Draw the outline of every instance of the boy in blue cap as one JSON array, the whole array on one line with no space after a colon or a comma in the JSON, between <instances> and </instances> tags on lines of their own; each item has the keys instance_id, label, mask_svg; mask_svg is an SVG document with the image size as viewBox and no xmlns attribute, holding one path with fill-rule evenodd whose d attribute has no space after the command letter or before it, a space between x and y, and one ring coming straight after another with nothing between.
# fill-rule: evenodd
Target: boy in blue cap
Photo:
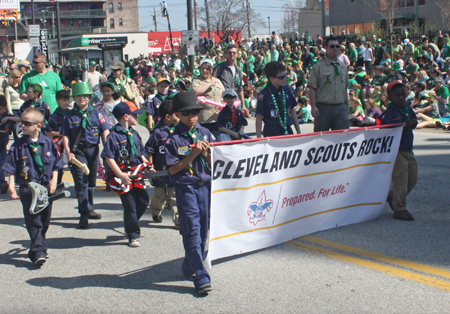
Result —
<instances>
[{"instance_id":1,"label":"boy in blue cap","mask_svg":"<svg viewBox=\"0 0 450 314\"><path fill-rule=\"evenodd\" d=\"M63 161L52 141L45 135L41 133L41 128L44 123L44 116L40 110L30 108L22 114L21 119L22 119L23 137L15 141L10 148L4 163L2 169L9 174L9 184L8 188L11 198L21 200L27 230L31 239L31 244L28 256L35 265L40 266L46 262L48 257L47 252L46 237L46 233L49 227L50 219L52 208L52 203L39 213L35 214L30 214L30 208L32 201L32 193L27 183L32 182L36 182L48 188L49 194L53 194L56 189L58 172L64 165ZM15 188L15 183L20 184L18 197Z\"/></svg>"},{"instance_id":2,"label":"boy in blue cap","mask_svg":"<svg viewBox=\"0 0 450 314\"><path fill-rule=\"evenodd\" d=\"M215 141L209 130L201 126L198 122L198 116L203 107L197 102L197 98L194 92L182 92L175 95L173 99L173 110L181 121L176 127L171 137L167 139L165 147L166 162L169 172L169 181L174 184L179 215L180 231L183 238L183 243L185 251L185 258L182 265L182 271L189 279L193 280L196 289L199 294L206 294L211 291L210 277L203 264L202 259L206 244L209 226L209 204L210 200L211 160L210 147L209 143ZM196 147L190 148L191 143Z\"/></svg>"},{"instance_id":3,"label":"boy in blue cap","mask_svg":"<svg viewBox=\"0 0 450 314\"><path fill-rule=\"evenodd\" d=\"M109 133L109 126L103 116L89 104L92 93L88 82L79 82L72 85L72 95L75 101L74 107L66 113L60 133L63 137L64 150L66 151L68 160L71 165L71 172L74 179L76 193L78 200L78 210L80 214L79 228L84 228L88 227L89 219L101 219L101 215L93 210L94 191L96 184L96 178L99 161L99 143L101 135L104 144ZM85 175L84 170L72 164L72 156L89 167L89 175Z\"/></svg>"},{"instance_id":4,"label":"boy in blue cap","mask_svg":"<svg viewBox=\"0 0 450 314\"><path fill-rule=\"evenodd\" d=\"M145 149L149 160L153 165L156 171L166 170L165 150L164 147L167 140L175 130L175 126L179 123L179 119L173 111L172 99L163 101L159 108L159 112L161 119L151 133L149 139L145 145ZM178 213L176 201L174 185L169 182L165 177L153 179L153 184L155 188L155 194L152 198L150 205L152 215L154 223L161 223L162 219L161 212L166 201L166 194L169 196L169 207L172 212L172 219L175 226L179 226L178 217Z\"/></svg>"},{"instance_id":5,"label":"boy in blue cap","mask_svg":"<svg viewBox=\"0 0 450 314\"><path fill-rule=\"evenodd\" d=\"M227 105L220 111L216 122L216 126L221 133L218 137L218 141L229 141L233 139L240 139L244 133L243 129L248 123L240 109L234 107L234 103L238 96L235 91L231 89L227 89L222 93L222 97Z\"/></svg>"},{"instance_id":6,"label":"boy in blue cap","mask_svg":"<svg viewBox=\"0 0 450 314\"><path fill-rule=\"evenodd\" d=\"M415 220L412 214L408 212L406 205L407 196L415 186L418 178L418 165L413 152L413 130L418 124L416 115L412 109L406 103L406 94L405 87L401 81L393 81L387 86L388 95L390 102L389 106L380 118L382 125L401 123L405 123L402 134L398 154L393 168L392 177L392 186L387 197L387 201L394 213L392 218L407 221Z\"/></svg>"},{"instance_id":7,"label":"boy in blue cap","mask_svg":"<svg viewBox=\"0 0 450 314\"><path fill-rule=\"evenodd\" d=\"M113 109L113 113L118 123L110 129L110 133L101 156L108 164L110 168L114 173L125 185L129 185L132 181L124 171L128 171L130 168L149 161L145 157L144 145L138 133L133 128L137 123L137 115L143 113L144 109L139 109L132 103L128 101L117 104ZM145 189L134 187L128 192L120 195L124 210L124 218L125 232L128 238L128 245L131 247L140 247L140 235L139 220L146 210L149 201L149 197ZM118 166L123 166L123 170Z\"/></svg>"}]
</instances>

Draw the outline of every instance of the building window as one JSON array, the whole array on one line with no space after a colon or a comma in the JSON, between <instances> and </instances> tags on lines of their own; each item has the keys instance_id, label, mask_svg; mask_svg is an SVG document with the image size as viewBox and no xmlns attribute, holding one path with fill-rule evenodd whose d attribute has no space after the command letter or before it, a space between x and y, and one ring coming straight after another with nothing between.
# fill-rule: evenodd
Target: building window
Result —
<instances>
[{"instance_id":1,"label":"building window","mask_svg":"<svg viewBox=\"0 0 450 314\"><path fill-rule=\"evenodd\" d=\"M85 27L89 27L89 21L85 21Z\"/></svg>"},{"instance_id":2,"label":"building window","mask_svg":"<svg viewBox=\"0 0 450 314\"><path fill-rule=\"evenodd\" d=\"M68 6L68 10L72 11L70 10L74 9L72 8L72 4L69 4Z\"/></svg>"},{"instance_id":3,"label":"building window","mask_svg":"<svg viewBox=\"0 0 450 314\"><path fill-rule=\"evenodd\" d=\"M78 20L78 26L81 27L83 26L83 20Z\"/></svg>"},{"instance_id":4,"label":"building window","mask_svg":"<svg viewBox=\"0 0 450 314\"><path fill-rule=\"evenodd\" d=\"M118 10L122 10L122 4L120 1L118 4Z\"/></svg>"},{"instance_id":5,"label":"building window","mask_svg":"<svg viewBox=\"0 0 450 314\"><path fill-rule=\"evenodd\" d=\"M123 26L123 22L122 18L119 18L119 26Z\"/></svg>"},{"instance_id":6,"label":"building window","mask_svg":"<svg viewBox=\"0 0 450 314\"><path fill-rule=\"evenodd\" d=\"M111 13L115 12L114 11L113 3L110 3L109 6L109 12Z\"/></svg>"},{"instance_id":7,"label":"building window","mask_svg":"<svg viewBox=\"0 0 450 314\"><path fill-rule=\"evenodd\" d=\"M418 5L420 6L421 5L425 5L425 0L418 0Z\"/></svg>"},{"instance_id":8,"label":"building window","mask_svg":"<svg viewBox=\"0 0 450 314\"><path fill-rule=\"evenodd\" d=\"M111 18L110 21L110 28L114 28L115 27L114 24L114 19Z\"/></svg>"},{"instance_id":9,"label":"building window","mask_svg":"<svg viewBox=\"0 0 450 314\"><path fill-rule=\"evenodd\" d=\"M77 10L80 11L82 10L82 5L80 4L77 5Z\"/></svg>"},{"instance_id":10,"label":"building window","mask_svg":"<svg viewBox=\"0 0 450 314\"><path fill-rule=\"evenodd\" d=\"M72 27L73 27L73 20L69 20L69 26Z\"/></svg>"}]
</instances>

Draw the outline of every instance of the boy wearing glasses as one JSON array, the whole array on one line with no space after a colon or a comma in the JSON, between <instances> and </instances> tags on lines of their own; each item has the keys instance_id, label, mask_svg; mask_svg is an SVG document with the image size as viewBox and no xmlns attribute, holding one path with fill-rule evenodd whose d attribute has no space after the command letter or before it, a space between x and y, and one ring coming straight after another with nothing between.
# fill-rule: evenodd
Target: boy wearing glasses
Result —
<instances>
[{"instance_id":1,"label":"boy wearing glasses","mask_svg":"<svg viewBox=\"0 0 450 314\"><path fill-rule=\"evenodd\" d=\"M90 171L89 175L85 175L84 170L74 165L71 165L71 172L74 179L76 193L78 200L78 210L80 214L79 228L86 228L89 223L89 219L101 219L101 214L96 213L93 209L94 190L96 185L96 178L99 162L99 141L101 136L104 144L108 136L110 127L106 121L105 117L96 110L89 104L92 93L89 83L85 82L79 82L72 85L72 95L75 101L73 109L66 112L60 133L63 137L63 146L70 164L72 157L87 165Z\"/></svg>"},{"instance_id":2,"label":"boy wearing glasses","mask_svg":"<svg viewBox=\"0 0 450 314\"><path fill-rule=\"evenodd\" d=\"M258 94L256 113L256 134L259 139L262 135L265 137L293 134L291 125L294 124L297 134L301 134L295 108L297 104L291 88L285 85L286 78L287 74L285 66L282 62L276 61L272 61L265 65L264 71L269 81L264 89ZM264 122L264 128L261 136L262 122Z\"/></svg>"},{"instance_id":3,"label":"boy wearing glasses","mask_svg":"<svg viewBox=\"0 0 450 314\"><path fill-rule=\"evenodd\" d=\"M23 137L16 140L9 149L8 154L3 165L2 169L9 174L9 184L8 188L11 198L21 200L27 230L31 239L31 244L28 256L33 263L40 267L47 261L46 233L49 227L50 219L52 208L52 203L38 214L30 214L30 208L32 201L32 193L27 183L32 182L36 182L48 188L50 195L55 192L57 183L58 171L63 168L64 163L51 139L41 133L41 128L44 122L44 117L41 111L37 109L29 109L23 113L22 118ZM19 195L17 195L15 188L15 183L19 183Z\"/></svg>"},{"instance_id":4,"label":"boy wearing glasses","mask_svg":"<svg viewBox=\"0 0 450 314\"><path fill-rule=\"evenodd\" d=\"M203 264L203 255L207 239L209 219L210 186L211 174L211 156L209 148L214 139L209 130L203 127L197 122L200 111L203 107L197 102L197 98L194 92L182 92L175 95L173 99L173 110L181 120L176 127L172 135L167 139L165 147L166 162L169 172L169 181L175 185L175 190L179 216L180 232L183 238L183 243L185 251L185 258L182 265L182 271L189 279L194 281L195 288L199 294L206 294L211 291L210 277ZM194 148L189 147L194 144Z\"/></svg>"}]
</instances>

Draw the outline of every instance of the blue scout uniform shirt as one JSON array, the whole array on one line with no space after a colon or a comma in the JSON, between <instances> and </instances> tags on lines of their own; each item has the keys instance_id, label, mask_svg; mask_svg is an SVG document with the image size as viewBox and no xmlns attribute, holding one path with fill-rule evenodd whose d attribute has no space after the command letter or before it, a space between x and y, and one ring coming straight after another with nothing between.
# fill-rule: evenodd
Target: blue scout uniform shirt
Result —
<instances>
[{"instance_id":1,"label":"blue scout uniform shirt","mask_svg":"<svg viewBox=\"0 0 450 314\"><path fill-rule=\"evenodd\" d=\"M405 104L400 111L394 104L390 104L380 117L381 123L382 125L402 123L408 121L412 120L417 119L416 115L409 105ZM408 127L408 128L404 127L401 138L399 150L406 151L412 151L413 147L413 140L414 138L412 128Z\"/></svg>"},{"instance_id":2,"label":"blue scout uniform shirt","mask_svg":"<svg viewBox=\"0 0 450 314\"><path fill-rule=\"evenodd\" d=\"M153 117L154 124L152 125L155 126L160 120L159 111L159 107L163 101L167 98L168 94L166 95L165 96L158 93L155 97L152 98L147 107L147 113Z\"/></svg>"},{"instance_id":3,"label":"blue scout uniform shirt","mask_svg":"<svg viewBox=\"0 0 450 314\"><path fill-rule=\"evenodd\" d=\"M183 123L179 123L171 137L167 139L165 147L166 159L166 163L167 167L173 165L187 156L191 151L190 145L193 144L192 138L182 136L190 131ZM197 183L210 181L211 177L210 165L206 163L206 160L199 154L193 161L191 166L192 174L187 168L180 171L174 175L169 175L169 181L174 184L190 185L197 184ZM203 135L203 140L207 141L211 143L215 140L209 130L203 127L198 123L193 127L199 130L196 136L199 141Z\"/></svg>"},{"instance_id":4,"label":"blue scout uniform shirt","mask_svg":"<svg viewBox=\"0 0 450 314\"><path fill-rule=\"evenodd\" d=\"M12 122L13 121L8 121L8 122L1 124L0 125L0 130L6 132L0 132L0 149L5 149L6 151L6 147L9 141L9 134L8 123ZM8 117L15 117L7 111L5 111L5 113L0 116L0 122L3 118Z\"/></svg>"},{"instance_id":5,"label":"blue scout uniform shirt","mask_svg":"<svg viewBox=\"0 0 450 314\"><path fill-rule=\"evenodd\" d=\"M89 115L92 126L87 125L85 131L81 136L78 146L93 145L99 145L100 136L102 133L110 128L103 115L89 105L85 112L89 110ZM66 113L60 133L60 134L69 137L69 147L72 147L77 137L78 133L82 131L82 127L81 122L83 118L76 115L72 110L68 110ZM79 107L74 103L74 109L79 109Z\"/></svg>"},{"instance_id":6,"label":"blue scout uniform shirt","mask_svg":"<svg viewBox=\"0 0 450 314\"><path fill-rule=\"evenodd\" d=\"M242 128L240 127L248 125L248 123L246 119L240 110L238 108L234 108L237 120L233 125L232 116L232 110L227 104L220 112L216 121L216 127L223 127L231 130L235 132L237 132Z\"/></svg>"},{"instance_id":7,"label":"blue scout uniform shirt","mask_svg":"<svg viewBox=\"0 0 450 314\"><path fill-rule=\"evenodd\" d=\"M34 142L26 135L16 141L11 145L4 163L2 169L7 172L15 175L17 184L25 184L28 182L49 183L52 178L52 172L60 170L64 167L64 163L63 159L59 154L56 147L50 138L41 133L36 141L41 144L38 149L39 157L40 155L44 166L44 173L41 181L39 180L40 174L39 174L37 165L34 160L29 145ZM42 154L42 148L44 151Z\"/></svg>"},{"instance_id":8,"label":"blue scout uniform shirt","mask_svg":"<svg viewBox=\"0 0 450 314\"><path fill-rule=\"evenodd\" d=\"M169 127L161 121L160 121L153 130L150 135L149 139L145 145L145 149L147 153L151 153L153 158L153 165L155 170L159 171L166 170L165 144L167 140L176 129L170 130L169 131ZM161 181L157 179L153 181L154 186L159 187L163 187L165 183L169 183L167 177L161 177ZM173 126L170 128L174 128ZM169 132L172 131L172 133Z\"/></svg>"},{"instance_id":9,"label":"blue scout uniform shirt","mask_svg":"<svg viewBox=\"0 0 450 314\"><path fill-rule=\"evenodd\" d=\"M46 131L51 131L60 132L65 115L67 111L63 111L62 109L58 107L50 117L48 121Z\"/></svg>"},{"instance_id":10,"label":"blue scout uniform shirt","mask_svg":"<svg viewBox=\"0 0 450 314\"><path fill-rule=\"evenodd\" d=\"M281 103L283 96L282 90L283 90L286 98L286 126L288 127L292 125L292 122L290 114L291 109L297 105L295 98L290 87L285 86L281 86L279 90L278 90L269 82L266 87L262 90L258 96L257 103L256 114L261 114L263 117L263 121L265 125L277 126L281 126L280 121L279 113L275 106L272 95L273 94L277 102L278 107L280 110Z\"/></svg>"},{"instance_id":11,"label":"blue scout uniform shirt","mask_svg":"<svg viewBox=\"0 0 450 314\"><path fill-rule=\"evenodd\" d=\"M112 128L110 130L110 134L108 135L107 142L104 147L101 157L114 159L117 164L123 164L127 166L132 167L143 163L142 157L145 153L143 144L141 139L139 135L136 131L133 134L133 139L135 143L136 147L136 155L131 155L131 146L128 142L127 135L118 132L125 129L121 124L117 124Z\"/></svg>"}]
</instances>

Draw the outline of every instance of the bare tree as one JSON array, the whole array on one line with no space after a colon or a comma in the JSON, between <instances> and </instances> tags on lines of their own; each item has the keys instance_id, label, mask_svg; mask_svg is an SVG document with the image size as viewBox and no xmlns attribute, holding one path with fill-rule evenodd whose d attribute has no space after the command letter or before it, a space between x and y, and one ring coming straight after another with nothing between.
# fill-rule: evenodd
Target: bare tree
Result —
<instances>
[{"instance_id":1,"label":"bare tree","mask_svg":"<svg viewBox=\"0 0 450 314\"><path fill-rule=\"evenodd\" d=\"M446 30L450 30L450 1L446 0L436 0L436 5L440 8L441 12L442 20L442 28Z\"/></svg>"},{"instance_id":2,"label":"bare tree","mask_svg":"<svg viewBox=\"0 0 450 314\"><path fill-rule=\"evenodd\" d=\"M215 31L221 39L227 38L229 35L238 30L243 31L246 26L250 23L251 30L255 31L257 27L265 27L265 22L260 16L260 14L255 12L253 9L249 9L249 18L247 18L247 8L242 5L244 1L238 0L211 0L207 1L209 12L209 20L211 28ZM199 10L199 20L203 23L199 26L203 30L207 28L207 19L205 7L201 7Z\"/></svg>"},{"instance_id":3,"label":"bare tree","mask_svg":"<svg viewBox=\"0 0 450 314\"><path fill-rule=\"evenodd\" d=\"M364 0L367 5L376 13L385 19L387 24L389 28L389 42L391 49L391 56L393 56L393 40L392 42L393 34L393 30L396 16L398 12L397 0ZM393 58L390 59L393 60Z\"/></svg>"}]
</instances>

